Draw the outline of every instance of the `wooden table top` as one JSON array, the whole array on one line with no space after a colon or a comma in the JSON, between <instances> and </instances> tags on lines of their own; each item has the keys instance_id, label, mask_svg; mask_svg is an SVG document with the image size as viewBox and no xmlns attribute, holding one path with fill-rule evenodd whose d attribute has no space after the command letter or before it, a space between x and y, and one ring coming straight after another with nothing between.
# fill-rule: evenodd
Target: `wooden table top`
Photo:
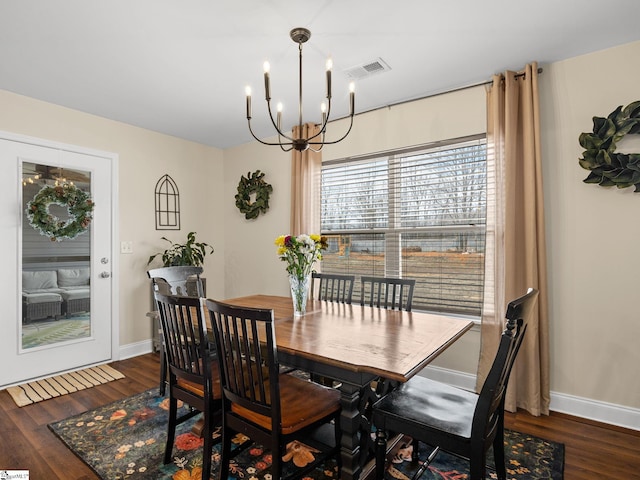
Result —
<instances>
[{"instance_id":1,"label":"wooden table top","mask_svg":"<svg viewBox=\"0 0 640 480\"><path fill-rule=\"evenodd\" d=\"M355 372L363 372L393 380L404 382L413 376L473 326L473 321L443 315L382 309L358 305L348 305L332 302L308 301L306 315L294 318L291 298L265 295L253 295L225 300L229 304L247 307L274 309L277 348L290 354L300 356Z\"/></svg>"}]
</instances>

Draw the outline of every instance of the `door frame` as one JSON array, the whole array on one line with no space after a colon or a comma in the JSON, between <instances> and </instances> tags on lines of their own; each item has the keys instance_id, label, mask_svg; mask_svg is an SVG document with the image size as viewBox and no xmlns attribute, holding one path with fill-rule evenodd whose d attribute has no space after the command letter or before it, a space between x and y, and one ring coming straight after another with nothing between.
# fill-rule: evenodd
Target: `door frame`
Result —
<instances>
[{"instance_id":1,"label":"door frame","mask_svg":"<svg viewBox=\"0 0 640 480\"><path fill-rule=\"evenodd\" d=\"M111 309L111 358L105 362L98 362L101 364L120 359L120 351L119 330L120 320L119 297L119 252L117 239L119 238L118 193L119 155L115 153L68 144L50 140L28 136L0 130L0 139L32 145L38 147L44 147L73 153L103 157L110 161L110 192L111 200L110 211L111 223L110 227L111 231L110 245L111 295L110 303ZM20 283L21 273L19 270L16 274L16 280ZM46 375L32 380L36 380L50 375ZM84 365L81 367L85 368L92 365ZM21 267L21 261L17 265ZM75 371L71 369L67 371Z\"/></svg>"}]
</instances>

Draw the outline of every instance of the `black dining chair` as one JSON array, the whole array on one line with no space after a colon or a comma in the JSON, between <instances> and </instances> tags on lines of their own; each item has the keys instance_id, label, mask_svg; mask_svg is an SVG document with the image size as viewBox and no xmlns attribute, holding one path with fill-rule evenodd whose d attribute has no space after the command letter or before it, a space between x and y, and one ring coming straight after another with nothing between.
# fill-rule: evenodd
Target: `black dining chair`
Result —
<instances>
[{"instance_id":1,"label":"black dining chair","mask_svg":"<svg viewBox=\"0 0 640 480\"><path fill-rule=\"evenodd\" d=\"M212 358L204 317L202 311L200 298L163 295L159 293L154 294L158 310L164 341L165 355L168 366L169 418L164 458L164 464L171 463L176 426L202 411L204 422L202 435L204 440L203 457L203 478L208 479L210 475L213 440L212 436L214 427L221 417L222 397L219 376L219 369L217 359ZM192 407L189 412L178 418L177 413L177 403L179 399Z\"/></svg>"},{"instance_id":2,"label":"black dining chair","mask_svg":"<svg viewBox=\"0 0 640 480\"><path fill-rule=\"evenodd\" d=\"M404 310L411 311L414 291L416 279L381 277L361 276L361 305L375 306L379 308Z\"/></svg>"},{"instance_id":3,"label":"black dining chair","mask_svg":"<svg viewBox=\"0 0 640 480\"><path fill-rule=\"evenodd\" d=\"M169 291L161 291L159 293L183 296L198 297L204 297L205 295L203 279L201 277L204 268L200 266L172 266L170 267L161 267L147 270L148 277L157 285L162 282L164 282Z\"/></svg>"},{"instance_id":4,"label":"black dining chair","mask_svg":"<svg viewBox=\"0 0 640 480\"><path fill-rule=\"evenodd\" d=\"M340 395L338 391L279 372L279 364L277 351L273 310L239 307L207 299L206 303L212 321L221 372L223 427L220 478L226 480L229 474L232 438L240 431L272 452L271 479L278 480L283 477L283 458L288 443L294 440L305 442L307 436L322 430L330 444L324 455L319 455L305 466L300 465L288 478L299 478L314 468L329 455L338 456L340 447L339 434Z\"/></svg>"},{"instance_id":5,"label":"black dining chair","mask_svg":"<svg viewBox=\"0 0 640 480\"><path fill-rule=\"evenodd\" d=\"M312 299L333 302L342 303L350 305L352 303L352 299L355 281L355 275L348 275L324 273L312 272L312 280L311 285ZM309 374L312 381L328 386L334 386L334 381L330 378L313 374Z\"/></svg>"},{"instance_id":6,"label":"black dining chair","mask_svg":"<svg viewBox=\"0 0 640 480\"><path fill-rule=\"evenodd\" d=\"M417 452L417 442L422 442L470 460L470 480L485 479L486 451L493 445L496 472L499 480L506 479L504 448L504 398L511 370L526 332L527 324L537 302L538 290L530 288L526 294L510 302L506 314L506 327L502 334L497 353L487 377L479 393L465 390L419 376L414 377L381 399L373 405L372 422L376 429L376 480L384 479L387 431L405 434L415 439L414 452Z\"/></svg>"},{"instance_id":7,"label":"black dining chair","mask_svg":"<svg viewBox=\"0 0 640 480\"><path fill-rule=\"evenodd\" d=\"M400 310L411 311L416 280L414 279L385 277L361 276L361 305L387 309L396 309ZM388 392L396 384L381 378L379 378L371 382L371 387L378 397Z\"/></svg>"},{"instance_id":8,"label":"black dining chair","mask_svg":"<svg viewBox=\"0 0 640 480\"><path fill-rule=\"evenodd\" d=\"M157 292L166 295L172 295L198 297L202 298L205 296L204 285L201 276L203 272L203 267L199 266L174 266L170 267L163 267L147 270L148 277L152 280L153 293ZM160 373L159 394L163 397L166 391L167 375L167 366L162 339L162 331L157 331L160 338L158 346L160 357ZM158 320L158 311L148 312L148 316L151 317L155 324Z\"/></svg>"},{"instance_id":9,"label":"black dining chair","mask_svg":"<svg viewBox=\"0 0 640 480\"><path fill-rule=\"evenodd\" d=\"M355 280L355 275L347 275L323 273L313 272L311 286L312 298L318 300L351 304Z\"/></svg>"}]
</instances>

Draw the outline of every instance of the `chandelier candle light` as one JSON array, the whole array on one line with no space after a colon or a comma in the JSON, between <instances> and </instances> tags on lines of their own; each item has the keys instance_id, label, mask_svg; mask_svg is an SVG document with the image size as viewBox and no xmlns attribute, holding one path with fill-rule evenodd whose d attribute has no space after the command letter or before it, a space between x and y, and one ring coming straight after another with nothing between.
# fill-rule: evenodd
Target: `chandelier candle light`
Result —
<instances>
[{"instance_id":1,"label":"chandelier candle light","mask_svg":"<svg viewBox=\"0 0 640 480\"><path fill-rule=\"evenodd\" d=\"M274 121L271 106L270 83L269 75L270 67L268 62L264 63L265 98L270 119L278 135L278 143L262 141L254 133L251 126L251 88L246 86L246 113L249 130L254 139L265 145L278 146L284 151L296 150L302 152L310 149L316 152L320 151L325 144L335 144L345 139L350 132L353 124L355 98L353 81L350 85L350 122L348 130L340 139L332 141L325 141L326 129L330 114L332 93L331 88L332 60L328 58L326 66L326 103L321 103L321 119L320 130L315 134L308 137L302 137L303 126L302 115L302 45L309 40L311 33L307 28L294 28L290 33L291 39L299 45L299 82L298 133L301 137L295 138L282 132L281 122L283 106L278 102L276 118Z\"/></svg>"},{"instance_id":2,"label":"chandelier candle light","mask_svg":"<svg viewBox=\"0 0 640 480\"><path fill-rule=\"evenodd\" d=\"M289 235L284 235L277 237L274 244L278 247L277 252L281 260L287 263L286 271L288 271L294 310L294 316L301 316L305 314L311 274L313 270L314 261L322 259L322 251L328 247L326 238L319 235L313 235L302 234L296 237Z\"/></svg>"}]
</instances>

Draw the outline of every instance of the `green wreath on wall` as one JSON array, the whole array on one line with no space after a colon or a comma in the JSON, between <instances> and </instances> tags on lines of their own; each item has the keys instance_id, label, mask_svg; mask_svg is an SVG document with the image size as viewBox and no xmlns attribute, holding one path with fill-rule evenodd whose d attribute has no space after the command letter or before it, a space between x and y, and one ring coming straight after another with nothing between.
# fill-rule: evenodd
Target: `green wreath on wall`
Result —
<instances>
[{"instance_id":1,"label":"green wreath on wall","mask_svg":"<svg viewBox=\"0 0 640 480\"><path fill-rule=\"evenodd\" d=\"M241 176L237 189L237 193L235 196L235 203L240 212L244 214L246 219L254 219L258 217L260 213L266 213L269 207L269 197L274 188L263 180L265 174L258 170L253 173L249 172L247 176ZM252 195L256 196L252 203Z\"/></svg>"},{"instance_id":2,"label":"green wreath on wall","mask_svg":"<svg viewBox=\"0 0 640 480\"><path fill-rule=\"evenodd\" d=\"M92 213L94 206L89 194L70 184L65 184L54 186L44 186L27 205L26 213L29 222L33 228L39 231L41 235L49 237L53 241L61 241L65 239L72 239L86 231L92 219ZM68 220L63 220L50 213L50 207L53 203L67 208L69 216Z\"/></svg>"},{"instance_id":3,"label":"green wreath on wall","mask_svg":"<svg viewBox=\"0 0 640 480\"><path fill-rule=\"evenodd\" d=\"M593 133L580 133L579 142L585 150L579 161L581 167L591 171L584 182L598 184L604 187L615 186L621 188L635 186L635 192L640 192L640 153L627 154L615 152L617 143L627 134L640 134L640 101L635 101L624 108L620 106L606 118L598 117L593 117Z\"/></svg>"}]
</instances>

